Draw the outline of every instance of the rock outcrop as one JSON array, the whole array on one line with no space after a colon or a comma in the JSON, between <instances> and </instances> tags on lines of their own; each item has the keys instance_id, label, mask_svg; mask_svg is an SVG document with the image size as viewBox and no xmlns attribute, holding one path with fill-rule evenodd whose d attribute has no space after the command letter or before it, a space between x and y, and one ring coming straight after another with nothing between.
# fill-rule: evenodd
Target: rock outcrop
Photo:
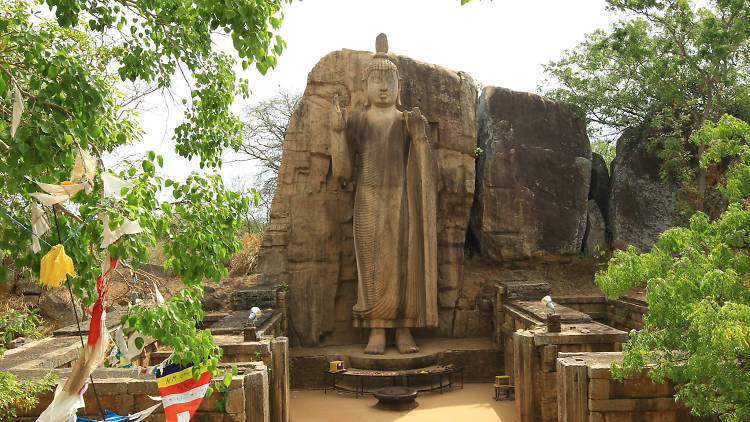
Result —
<instances>
[{"instance_id":1,"label":"rock outcrop","mask_svg":"<svg viewBox=\"0 0 750 422\"><path fill-rule=\"evenodd\" d=\"M674 212L678 202L676 195L679 187L662 183L659 174L661 161L655 154L647 150L645 141L636 130L627 130L617 141L616 156L612 164L608 216L608 225L611 232L613 248L625 249L629 245L634 245L639 252L648 252L662 232L676 224Z\"/></svg>"},{"instance_id":2,"label":"rock outcrop","mask_svg":"<svg viewBox=\"0 0 750 422\"><path fill-rule=\"evenodd\" d=\"M608 249L606 238L606 226L604 218L595 200L591 199L587 205L587 224L583 244L583 251L586 256L599 256L605 253Z\"/></svg>"},{"instance_id":3,"label":"rock outcrop","mask_svg":"<svg viewBox=\"0 0 750 422\"><path fill-rule=\"evenodd\" d=\"M600 154L592 153L592 163L590 187L588 199L593 199L598 207L602 215L606 218L608 210L610 183L609 171L606 163L604 159Z\"/></svg>"},{"instance_id":4,"label":"rock outcrop","mask_svg":"<svg viewBox=\"0 0 750 422\"><path fill-rule=\"evenodd\" d=\"M373 53L347 50L327 54L310 72L305 92L293 115L286 133L282 162L270 214L270 223L264 235L259 261L260 283L271 285L288 282L289 334L295 344L306 345L360 342L361 331L352 327L351 310L356 301L357 273L352 235L353 189L341 187L332 177L330 165L330 138L329 115L334 94L338 94L342 107L360 108L364 103L362 74ZM439 328L437 334L448 336L452 334L453 311L462 277L463 251L474 191L475 175L474 150L476 145L475 88L470 76L408 58L390 54L402 77L401 100L404 110L418 106L429 123L429 136L436 150L439 171L437 210Z\"/></svg>"},{"instance_id":5,"label":"rock outcrop","mask_svg":"<svg viewBox=\"0 0 750 422\"><path fill-rule=\"evenodd\" d=\"M477 194L471 218L471 232L478 240L482 257L498 263L526 260L532 258L550 259L578 253L581 248L586 223L587 203L591 173L591 151L583 120L579 119L568 104L533 94L513 91L504 88L486 87L483 91L477 108L478 128L478 145L482 149L477 168Z\"/></svg>"}]
</instances>

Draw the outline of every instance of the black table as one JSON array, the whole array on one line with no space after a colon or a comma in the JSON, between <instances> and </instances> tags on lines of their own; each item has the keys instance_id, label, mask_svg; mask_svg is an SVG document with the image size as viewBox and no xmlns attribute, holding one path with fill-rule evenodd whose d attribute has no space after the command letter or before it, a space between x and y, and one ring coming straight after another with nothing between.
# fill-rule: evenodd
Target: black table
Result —
<instances>
[{"instance_id":1,"label":"black table","mask_svg":"<svg viewBox=\"0 0 750 422\"><path fill-rule=\"evenodd\" d=\"M413 370L391 371L377 371L373 370L349 369L341 371L326 371L331 377L330 389L337 391L354 392L356 396L375 393L367 388L366 379L386 379L390 386L400 386L413 387L420 392L440 390L441 394L445 388L453 388L453 375L460 375L461 387L463 389L463 368L459 368L452 365L444 365ZM341 385L344 379L351 379L354 389ZM425 380L427 380L427 387L417 388ZM326 385L324 389L324 394L330 388Z\"/></svg>"}]
</instances>

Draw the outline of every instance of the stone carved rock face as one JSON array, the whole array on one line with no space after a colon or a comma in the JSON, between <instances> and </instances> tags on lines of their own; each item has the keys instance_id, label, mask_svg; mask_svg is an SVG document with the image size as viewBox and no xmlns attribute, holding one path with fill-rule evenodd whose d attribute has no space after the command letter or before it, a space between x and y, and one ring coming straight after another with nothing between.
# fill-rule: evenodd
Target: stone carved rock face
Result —
<instances>
[{"instance_id":1,"label":"stone carved rock face","mask_svg":"<svg viewBox=\"0 0 750 422\"><path fill-rule=\"evenodd\" d=\"M396 72L388 70L375 70L370 73L366 82L366 91L370 104L380 108L386 108L395 105L397 101L399 85L398 80L398 76Z\"/></svg>"}]
</instances>

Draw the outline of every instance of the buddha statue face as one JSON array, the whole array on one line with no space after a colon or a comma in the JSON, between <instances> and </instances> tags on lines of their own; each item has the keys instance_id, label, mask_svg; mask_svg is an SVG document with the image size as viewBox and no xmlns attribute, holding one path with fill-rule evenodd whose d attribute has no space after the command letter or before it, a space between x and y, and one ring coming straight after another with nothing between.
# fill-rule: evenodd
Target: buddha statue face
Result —
<instances>
[{"instance_id":1,"label":"buddha statue face","mask_svg":"<svg viewBox=\"0 0 750 422\"><path fill-rule=\"evenodd\" d=\"M370 104L380 108L386 108L396 105L398 96L399 80L397 72L393 70L373 70L369 75L366 81L366 92Z\"/></svg>"}]
</instances>

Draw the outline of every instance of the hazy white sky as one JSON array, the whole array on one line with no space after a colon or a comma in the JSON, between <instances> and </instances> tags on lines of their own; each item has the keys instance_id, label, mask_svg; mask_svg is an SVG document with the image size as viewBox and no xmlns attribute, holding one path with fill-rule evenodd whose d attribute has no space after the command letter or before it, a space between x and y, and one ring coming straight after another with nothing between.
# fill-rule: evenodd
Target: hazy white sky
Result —
<instances>
[{"instance_id":1,"label":"hazy white sky","mask_svg":"<svg viewBox=\"0 0 750 422\"><path fill-rule=\"evenodd\" d=\"M247 100L238 99L234 106L238 112L246 105L269 97L279 88L291 91L304 91L308 72L325 54L342 48L373 51L376 35L384 31L388 35L390 51L423 61L466 72L483 85L494 85L522 91L535 91L544 78L541 65L559 57L564 49L573 48L584 40L584 35L598 28L606 28L619 17L606 10L604 0L475 0L461 7L459 0L303 0L294 2L283 9L284 21L280 34L288 45L279 59L277 67L262 77L253 67L239 74L249 79L253 95ZM183 111L166 105L172 99L151 98L152 108L141 118L146 148L165 156L165 171L171 178L182 179L192 170L198 170L197 164L178 157L173 153L172 130L180 121ZM236 175L251 177L255 170L246 163L225 165L221 172L227 184Z\"/></svg>"}]
</instances>

